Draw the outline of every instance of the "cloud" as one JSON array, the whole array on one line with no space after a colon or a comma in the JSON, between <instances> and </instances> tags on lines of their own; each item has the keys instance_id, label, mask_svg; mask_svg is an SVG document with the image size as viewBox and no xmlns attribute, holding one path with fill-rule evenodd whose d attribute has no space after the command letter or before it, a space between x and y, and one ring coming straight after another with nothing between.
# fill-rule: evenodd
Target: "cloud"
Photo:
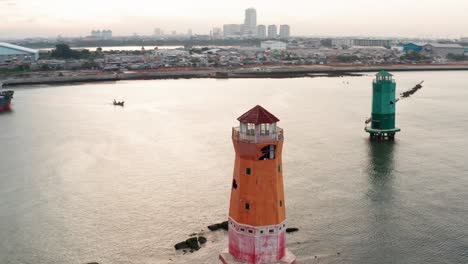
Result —
<instances>
[{"instance_id":1,"label":"cloud","mask_svg":"<svg viewBox=\"0 0 468 264\"><path fill-rule=\"evenodd\" d=\"M17 5L16 1L12 0L0 0L0 5L12 6L16 6Z\"/></svg>"},{"instance_id":2,"label":"cloud","mask_svg":"<svg viewBox=\"0 0 468 264\"><path fill-rule=\"evenodd\" d=\"M392 0L391 6L386 2L371 0L289 0L286 6L283 0L238 0L234 1L202 0L155 1L151 0L116 0L110 1L82 0L78 1L64 0L0 0L0 16L4 22L0 24L1 36L24 34L36 36L55 36L60 34L68 36L86 36L93 28L108 28L113 30L116 35L128 35L134 32L141 34L151 34L154 27L162 28L167 31L174 30L185 33L188 28L193 29L194 33L207 34L211 28L231 23L243 23L244 8L252 6L257 9L259 24L291 24L293 34L310 35L337 35L420 36L458 36L465 33L468 26L465 13L468 8L468 0L445 0L443 7L438 0ZM421 2L425 3L421 10Z\"/></svg>"}]
</instances>

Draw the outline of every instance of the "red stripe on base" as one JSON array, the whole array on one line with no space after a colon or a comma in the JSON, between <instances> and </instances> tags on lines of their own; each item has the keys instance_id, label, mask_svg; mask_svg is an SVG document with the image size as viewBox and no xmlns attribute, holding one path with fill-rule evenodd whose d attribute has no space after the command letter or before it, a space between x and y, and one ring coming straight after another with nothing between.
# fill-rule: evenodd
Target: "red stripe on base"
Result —
<instances>
[{"instance_id":1,"label":"red stripe on base","mask_svg":"<svg viewBox=\"0 0 468 264\"><path fill-rule=\"evenodd\" d=\"M0 106L0 112L3 111L7 111L11 110L11 106L9 103L8 105Z\"/></svg>"},{"instance_id":2,"label":"red stripe on base","mask_svg":"<svg viewBox=\"0 0 468 264\"><path fill-rule=\"evenodd\" d=\"M229 219L229 253L238 260L253 264L268 263L275 263L280 261L285 255L286 243L285 224L283 223L279 225L272 226L254 227L236 223L233 219Z\"/></svg>"}]
</instances>

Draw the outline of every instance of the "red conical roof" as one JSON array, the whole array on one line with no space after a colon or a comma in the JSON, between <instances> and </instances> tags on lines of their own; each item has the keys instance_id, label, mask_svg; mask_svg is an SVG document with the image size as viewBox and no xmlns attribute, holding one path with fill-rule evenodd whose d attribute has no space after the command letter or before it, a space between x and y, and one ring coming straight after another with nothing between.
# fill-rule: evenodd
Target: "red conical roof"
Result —
<instances>
[{"instance_id":1,"label":"red conical roof","mask_svg":"<svg viewBox=\"0 0 468 264\"><path fill-rule=\"evenodd\" d=\"M259 104L241 116L236 120L238 120L243 123L252 123L256 125L263 124L270 124L278 122L280 120L261 106Z\"/></svg>"}]
</instances>

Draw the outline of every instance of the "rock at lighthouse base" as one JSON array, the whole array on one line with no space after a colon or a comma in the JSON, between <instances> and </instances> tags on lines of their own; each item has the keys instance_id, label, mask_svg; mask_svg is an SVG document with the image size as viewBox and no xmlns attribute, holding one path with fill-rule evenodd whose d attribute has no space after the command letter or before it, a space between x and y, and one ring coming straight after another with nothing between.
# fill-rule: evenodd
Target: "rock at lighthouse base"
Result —
<instances>
[{"instance_id":1,"label":"rock at lighthouse base","mask_svg":"<svg viewBox=\"0 0 468 264\"><path fill-rule=\"evenodd\" d=\"M219 256L220 264L245 264L245 262L240 262L238 261L230 254L228 249L225 249ZM281 260L280 262L274 263L267 263L270 264L295 264L296 262L296 256L291 253L287 248L286 251L285 255Z\"/></svg>"}]
</instances>

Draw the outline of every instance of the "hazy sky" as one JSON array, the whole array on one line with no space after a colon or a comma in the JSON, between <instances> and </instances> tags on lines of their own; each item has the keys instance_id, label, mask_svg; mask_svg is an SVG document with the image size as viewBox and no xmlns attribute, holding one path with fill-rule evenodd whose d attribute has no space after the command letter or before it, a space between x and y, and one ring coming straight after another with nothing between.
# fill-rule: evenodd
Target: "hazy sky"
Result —
<instances>
[{"instance_id":1,"label":"hazy sky","mask_svg":"<svg viewBox=\"0 0 468 264\"><path fill-rule=\"evenodd\" d=\"M174 30L185 32L190 28L197 34L207 34L212 27L220 27L226 23L243 23L244 9L254 6L257 10L259 24L291 24L292 35L322 35L337 36L341 35L431 37L444 37L457 38L461 36L468 36L468 0L296 0L174 0L170 1L148 0L0 0L0 38L10 38L40 36L87 36L92 29L112 29L115 35L127 35L135 33L143 35L150 35L156 26L168 32Z\"/></svg>"}]
</instances>

